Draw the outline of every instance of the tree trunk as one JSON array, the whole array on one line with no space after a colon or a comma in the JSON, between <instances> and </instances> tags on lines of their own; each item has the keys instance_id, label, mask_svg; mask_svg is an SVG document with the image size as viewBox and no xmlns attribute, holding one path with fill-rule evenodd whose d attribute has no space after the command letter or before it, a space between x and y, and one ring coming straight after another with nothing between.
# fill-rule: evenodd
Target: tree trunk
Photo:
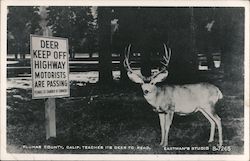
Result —
<instances>
[{"instance_id":1,"label":"tree trunk","mask_svg":"<svg viewBox=\"0 0 250 161\"><path fill-rule=\"evenodd\" d=\"M148 46L146 43L144 46L140 46L142 47L141 60L141 71L142 75L146 77L150 77L151 75L152 62L151 58L153 53L152 49L148 48Z\"/></svg>"},{"instance_id":2,"label":"tree trunk","mask_svg":"<svg viewBox=\"0 0 250 161\"><path fill-rule=\"evenodd\" d=\"M244 9L233 9L229 8L231 9L223 10L224 14L223 23L222 21L223 28L222 26L223 33L221 43L222 41L222 62L224 69L224 79L227 80L243 80L244 68Z\"/></svg>"},{"instance_id":3,"label":"tree trunk","mask_svg":"<svg viewBox=\"0 0 250 161\"><path fill-rule=\"evenodd\" d=\"M112 74L112 69L111 50L111 9L107 7L99 7L98 10L98 15L99 35L99 83L104 84L109 84L111 83L113 79Z\"/></svg>"},{"instance_id":4,"label":"tree trunk","mask_svg":"<svg viewBox=\"0 0 250 161\"><path fill-rule=\"evenodd\" d=\"M119 67L120 73L120 80L122 84L127 84L128 82L128 78L126 69L125 69L123 64L125 57L125 49L128 45L128 44L132 42L128 42L130 41L125 37L129 35L128 28L129 28L127 19L131 20L132 18L133 17L129 17L127 13L128 13L128 9L127 9L123 7L117 7L115 11L116 15L119 20L118 22L119 26L119 29L117 34L115 38L116 38L114 42L115 49L120 55L120 63Z\"/></svg>"},{"instance_id":5,"label":"tree trunk","mask_svg":"<svg viewBox=\"0 0 250 161\"><path fill-rule=\"evenodd\" d=\"M194 9L192 6L190 9L190 43L191 41L190 46L190 53L191 51L190 56L191 54L190 58L191 72L192 77L192 81L197 81L197 79L199 79L197 74L198 70L198 66L197 53L196 34L196 25Z\"/></svg>"}]
</instances>

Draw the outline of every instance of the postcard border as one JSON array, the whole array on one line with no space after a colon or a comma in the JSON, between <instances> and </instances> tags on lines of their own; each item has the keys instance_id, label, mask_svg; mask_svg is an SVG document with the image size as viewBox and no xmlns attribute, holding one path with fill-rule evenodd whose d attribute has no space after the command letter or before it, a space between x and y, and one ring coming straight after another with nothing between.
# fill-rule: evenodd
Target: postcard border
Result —
<instances>
[{"instance_id":1,"label":"postcard border","mask_svg":"<svg viewBox=\"0 0 250 161\"><path fill-rule=\"evenodd\" d=\"M7 153L6 150L6 84L6 54L1 55L0 59L1 65L1 69L0 74L1 78L1 82L0 86L1 90L1 98L0 102L1 108L0 114L4 117L1 117L1 159L4 160L160 160L164 159L179 160L248 160L249 158L249 98L249 1L196 1L198 0L186 1L181 0L175 1L147 1L137 0L133 1L117 0L100 0L92 1L88 0L84 1L76 0L68 0L70 1L62 0L35 0L27 0L23 1L17 0L1 0L1 42L0 46L1 54L6 53L7 49L6 47L7 41L7 18L7 6L32 6L36 5L43 6L49 5L48 6L56 5L55 6L73 5L76 6L80 5L87 6L206 6L245 7L245 45L244 43L245 51L245 64L244 68L245 74L245 91L244 110L245 108L244 117L244 155L187 155L189 154L182 155L154 154L156 155L144 154L140 155L126 154L68 154L27 154Z\"/></svg>"}]
</instances>

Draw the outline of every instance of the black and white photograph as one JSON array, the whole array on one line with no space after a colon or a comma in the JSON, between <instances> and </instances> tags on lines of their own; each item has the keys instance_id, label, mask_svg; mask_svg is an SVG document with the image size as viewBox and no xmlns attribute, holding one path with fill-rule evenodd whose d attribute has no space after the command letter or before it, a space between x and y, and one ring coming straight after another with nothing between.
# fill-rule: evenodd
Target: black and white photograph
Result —
<instances>
[{"instance_id":1,"label":"black and white photograph","mask_svg":"<svg viewBox=\"0 0 250 161\"><path fill-rule=\"evenodd\" d=\"M203 160L208 159L249 160L249 19L249 1L233 1L229 3L207 1L203 3L182 1L168 3L168 1L151 3L135 3L123 1L119 3L85 3L77 1L61 1L44 3L32 1L21 2L2 0L1 5L1 143L2 159L6 160L41 159L40 155L48 154L48 159L53 160L53 154L63 160L74 159L116 159L130 160L139 155L140 160L156 159L198 159Z\"/></svg>"}]
</instances>

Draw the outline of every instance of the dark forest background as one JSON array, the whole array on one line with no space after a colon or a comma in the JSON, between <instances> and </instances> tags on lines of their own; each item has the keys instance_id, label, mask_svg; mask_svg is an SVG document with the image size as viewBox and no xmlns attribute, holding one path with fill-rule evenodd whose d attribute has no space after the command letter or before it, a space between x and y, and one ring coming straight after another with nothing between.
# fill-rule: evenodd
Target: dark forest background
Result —
<instances>
[{"instance_id":1,"label":"dark forest background","mask_svg":"<svg viewBox=\"0 0 250 161\"><path fill-rule=\"evenodd\" d=\"M89 53L91 55L95 52L99 54L99 82L105 84L113 82L111 57L112 53L119 55L121 61L120 65L121 79L126 81L127 77L123 67L124 49L128 44L132 44L132 53L141 53L140 60L141 71L144 76L149 76L154 65L152 58L163 52L163 43L166 43L172 50L172 55L169 67L170 75L167 81L170 83L182 83L193 82L201 79L198 72L198 62L197 55L201 53L207 58L207 66L213 70L213 53L219 53L221 57L221 66L225 79L242 79L244 71L243 67L244 61L244 8L225 8L221 7L197 8L187 7L183 8L167 7L47 7L45 11L41 11L40 7L9 7L8 18L8 54L21 54L25 59L25 54L29 53L29 34L42 34L42 26L48 26L52 36L65 37L69 39L70 52L72 57L76 53ZM210 30L207 25L213 21L214 22ZM46 19L41 19L41 14L45 14Z\"/></svg>"}]
</instances>

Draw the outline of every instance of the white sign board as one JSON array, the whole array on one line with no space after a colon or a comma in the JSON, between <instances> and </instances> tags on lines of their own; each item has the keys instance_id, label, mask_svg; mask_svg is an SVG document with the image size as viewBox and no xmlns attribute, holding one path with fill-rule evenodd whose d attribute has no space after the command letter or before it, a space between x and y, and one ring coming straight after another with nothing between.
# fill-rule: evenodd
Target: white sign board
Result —
<instances>
[{"instance_id":1,"label":"white sign board","mask_svg":"<svg viewBox=\"0 0 250 161\"><path fill-rule=\"evenodd\" d=\"M41 36L31 35L30 42L31 42L30 47L31 51L31 63L32 85L32 99L48 98L63 97L68 97L70 94L69 73L68 55L68 39L64 38L54 37L45 37Z\"/></svg>"}]
</instances>

